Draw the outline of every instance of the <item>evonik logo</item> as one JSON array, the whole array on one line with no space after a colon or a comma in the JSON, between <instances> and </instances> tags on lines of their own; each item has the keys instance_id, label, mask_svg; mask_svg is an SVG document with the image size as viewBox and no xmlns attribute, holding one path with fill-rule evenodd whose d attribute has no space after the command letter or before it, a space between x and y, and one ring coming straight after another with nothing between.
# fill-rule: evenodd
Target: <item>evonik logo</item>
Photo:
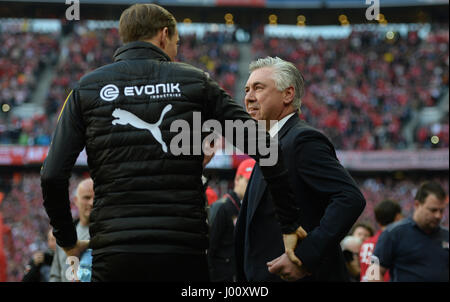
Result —
<instances>
[{"instance_id":1,"label":"evonik logo","mask_svg":"<svg viewBox=\"0 0 450 302\"><path fill-rule=\"evenodd\" d=\"M160 84L147 85L133 86L128 86L124 87L123 92L123 96L137 96L146 95L150 97L150 99L170 98L177 97L181 97L180 83L162 83ZM112 84L108 84L101 89L100 94L101 99L109 102L115 100L119 95L119 89L116 85Z\"/></svg>"},{"instance_id":2,"label":"evonik logo","mask_svg":"<svg viewBox=\"0 0 450 302\"><path fill-rule=\"evenodd\" d=\"M119 89L116 85L112 84L108 84L101 89L100 94L101 99L102 99L105 101L112 101L116 99L118 97L119 93Z\"/></svg>"},{"instance_id":3,"label":"evonik logo","mask_svg":"<svg viewBox=\"0 0 450 302\"><path fill-rule=\"evenodd\" d=\"M177 97L181 97L181 92L179 86L181 85L178 83L167 83L163 84L150 85L134 86L128 86L124 88L124 96L139 96L143 94L151 96L151 98L156 98Z\"/></svg>"}]
</instances>

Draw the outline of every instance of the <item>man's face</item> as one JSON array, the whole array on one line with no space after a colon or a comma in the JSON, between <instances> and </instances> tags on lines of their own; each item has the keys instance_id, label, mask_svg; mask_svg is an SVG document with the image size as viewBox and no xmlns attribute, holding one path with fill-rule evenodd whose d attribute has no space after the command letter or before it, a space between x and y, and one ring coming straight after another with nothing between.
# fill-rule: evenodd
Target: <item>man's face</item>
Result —
<instances>
[{"instance_id":1,"label":"man's face","mask_svg":"<svg viewBox=\"0 0 450 302\"><path fill-rule=\"evenodd\" d=\"M235 183L234 190L240 199L242 200L244 196L249 180L250 179L248 179L241 175L235 179Z\"/></svg>"},{"instance_id":2,"label":"man's face","mask_svg":"<svg viewBox=\"0 0 450 302\"><path fill-rule=\"evenodd\" d=\"M167 36L166 47L165 51L172 61L174 61L177 54L179 41L179 37L177 28L175 26L175 32L172 36L172 37Z\"/></svg>"},{"instance_id":3,"label":"man's face","mask_svg":"<svg viewBox=\"0 0 450 302\"><path fill-rule=\"evenodd\" d=\"M75 203L78 208L79 212L80 218L86 221L89 221L89 216L92 210L93 206L94 194L93 185L92 181L85 181L79 186L78 190L77 195L75 198Z\"/></svg>"},{"instance_id":4,"label":"man's face","mask_svg":"<svg viewBox=\"0 0 450 302\"><path fill-rule=\"evenodd\" d=\"M441 221L443 217L444 211L447 205L446 200L440 200L433 194L429 194L425 200L422 204L418 201L415 201L414 207L415 207L414 215L414 219L420 228L426 231L431 231L439 227Z\"/></svg>"},{"instance_id":5,"label":"man's face","mask_svg":"<svg viewBox=\"0 0 450 302\"><path fill-rule=\"evenodd\" d=\"M272 77L273 72L273 68L269 67L264 67L253 71L250 75L245 87L245 104L247 112L249 113L251 117L257 120L263 120L267 121L274 120L278 120L284 108L283 101L283 92L278 90Z\"/></svg>"},{"instance_id":6,"label":"man's face","mask_svg":"<svg viewBox=\"0 0 450 302\"><path fill-rule=\"evenodd\" d=\"M360 226L356 228L353 233L353 236L355 236L361 239L362 242L371 236L370 231L365 228Z\"/></svg>"}]
</instances>

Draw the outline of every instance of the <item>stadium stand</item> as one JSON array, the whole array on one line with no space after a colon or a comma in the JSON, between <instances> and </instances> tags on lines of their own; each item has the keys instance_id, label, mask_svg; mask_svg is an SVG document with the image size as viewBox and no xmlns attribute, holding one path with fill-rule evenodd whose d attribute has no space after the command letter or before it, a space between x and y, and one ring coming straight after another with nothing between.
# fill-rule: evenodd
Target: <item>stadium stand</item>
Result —
<instances>
[{"instance_id":1,"label":"stadium stand","mask_svg":"<svg viewBox=\"0 0 450 302\"><path fill-rule=\"evenodd\" d=\"M3 216L3 223L9 226L12 230L13 242L15 254L9 255L9 249L5 249L8 261L8 281L21 281L27 264L33 253L39 250L45 250L46 239L46 235L50 226L48 218L42 206L42 194L40 186L40 177L39 173L33 172L16 172L12 173L0 174L0 178L1 190L5 196L0 207L0 211ZM81 175L75 175L71 178L69 191L75 193L76 185L83 177L82 173ZM73 204L71 205L73 217L77 217L77 208Z\"/></svg>"},{"instance_id":2,"label":"stadium stand","mask_svg":"<svg viewBox=\"0 0 450 302\"><path fill-rule=\"evenodd\" d=\"M433 33L422 39L414 30L405 37L395 33L393 37L387 38L385 33L374 31L353 31L347 39L304 39L260 37L253 40L252 49L253 57L277 56L295 63L304 74L306 85L306 94L303 100L303 118L312 125L323 130L340 150L376 150L405 149L409 147L403 134L402 129L411 119L413 111L429 106L435 106L448 85L448 27L442 24L433 26ZM421 133L421 145L429 138ZM442 132L448 131L448 125L441 124ZM443 140L441 147L449 146Z\"/></svg>"}]
</instances>

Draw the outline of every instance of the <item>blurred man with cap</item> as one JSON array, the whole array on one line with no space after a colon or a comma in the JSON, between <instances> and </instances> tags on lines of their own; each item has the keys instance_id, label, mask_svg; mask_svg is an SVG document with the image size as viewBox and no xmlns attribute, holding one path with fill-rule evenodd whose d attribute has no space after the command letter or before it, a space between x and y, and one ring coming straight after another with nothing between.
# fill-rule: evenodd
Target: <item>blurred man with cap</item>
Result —
<instances>
[{"instance_id":1,"label":"blurred man with cap","mask_svg":"<svg viewBox=\"0 0 450 302\"><path fill-rule=\"evenodd\" d=\"M210 273L210 277L211 281L221 282L232 281L236 280L234 249L234 229L242 201L244 195L256 161L252 159L246 159L239 164L234 181L234 186L233 190L226 194L219 200L212 205L210 212L210 244L208 252L208 258Z\"/></svg>"}]
</instances>

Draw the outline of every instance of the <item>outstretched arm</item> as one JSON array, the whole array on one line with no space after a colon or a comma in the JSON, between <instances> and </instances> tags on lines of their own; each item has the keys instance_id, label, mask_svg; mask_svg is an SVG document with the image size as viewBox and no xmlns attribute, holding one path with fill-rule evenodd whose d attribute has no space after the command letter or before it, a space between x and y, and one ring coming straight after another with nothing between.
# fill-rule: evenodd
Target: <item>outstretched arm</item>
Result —
<instances>
[{"instance_id":1,"label":"outstretched arm","mask_svg":"<svg viewBox=\"0 0 450 302\"><path fill-rule=\"evenodd\" d=\"M41 169L41 184L45 209L50 221L57 244L61 247L71 247L75 245L77 241L77 235L71 214L69 194L68 189L71 172L77 158L84 146L84 127L81 117L81 112L78 102L77 91L73 90L67 98L60 114L57 125L48 154Z\"/></svg>"}]
</instances>

